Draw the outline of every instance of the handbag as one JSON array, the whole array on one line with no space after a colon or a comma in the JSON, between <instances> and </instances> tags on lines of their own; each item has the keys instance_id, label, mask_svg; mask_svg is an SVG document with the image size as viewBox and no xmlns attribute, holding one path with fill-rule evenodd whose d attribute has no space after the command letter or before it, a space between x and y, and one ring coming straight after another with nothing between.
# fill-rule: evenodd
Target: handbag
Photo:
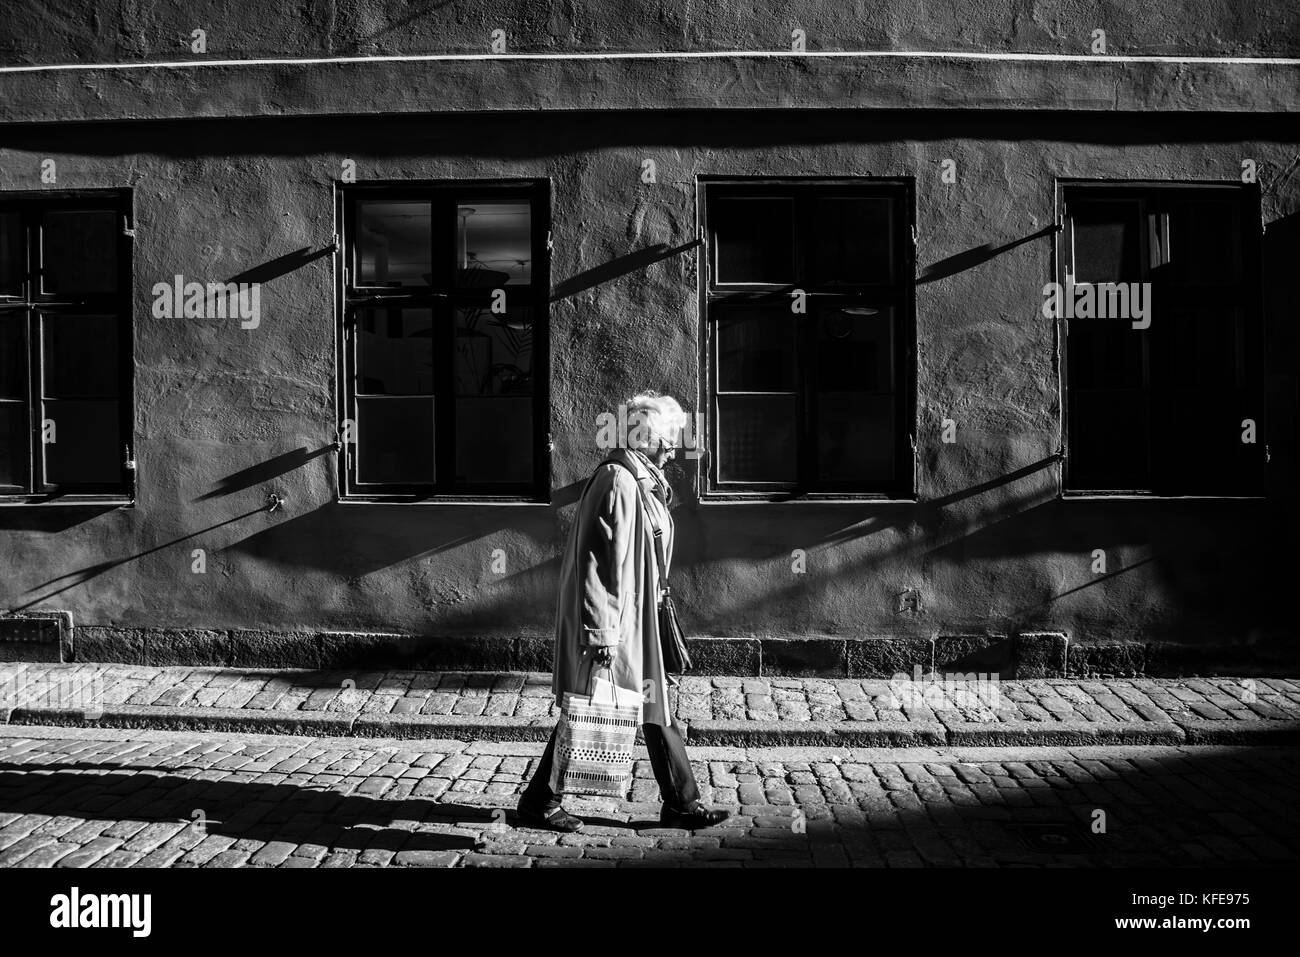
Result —
<instances>
[{"instance_id":1,"label":"handbag","mask_svg":"<svg viewBox=\"0 0 1300 957\"><path fill-rule=\"evenodd\" d=\"M633 762L632 753L640 717L640 705L630 698L628 704L620 704L611 666L609 670L614 703L595 702L594 695L565 694L562 704L550 781L551 790L557 794L601 796L626 799L631 783Z\"/></svg>"},{"instance_id":2,"label":"handbag","mask_svg":"<svg viewBox=\"0 0 1300 957\"><path fill-rule=\"evenodd\" d=\"M652 518L653 512L641 482L636 482L648 523L652 525L657 566L659 575L660 593L657 610L661 652L665 671L672 674L682 674L693 666L686 647L684 633L679 620L667 578L667 563L662 529L655 525ZM627 468L625 464L614 459L608 460Z\"/></svg>"}]
</instances>

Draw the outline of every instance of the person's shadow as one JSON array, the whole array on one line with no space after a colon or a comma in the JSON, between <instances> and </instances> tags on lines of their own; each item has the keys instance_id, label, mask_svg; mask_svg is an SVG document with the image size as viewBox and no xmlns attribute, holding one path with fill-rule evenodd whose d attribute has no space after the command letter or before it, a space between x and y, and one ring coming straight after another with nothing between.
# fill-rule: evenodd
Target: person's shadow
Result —
<instances>
[{"instance_id":1,"label":"person's shadow","mask_svg":"<svg viewBox=\"0 0 1300 957\"><path fill-rule=\"evenodd\" d=\"M419 824L435 823L488 828L502 819L489 808L439 802L425 796L391 800L307 786L250 782L208 781L128 765L79 763L0 763L0 812L73 817L87 820L166 822L189 821L204 834L272 842L317 843L334 849L471 850L483 844L468 836L417 831Z\"/></svg>"}]
</instances>

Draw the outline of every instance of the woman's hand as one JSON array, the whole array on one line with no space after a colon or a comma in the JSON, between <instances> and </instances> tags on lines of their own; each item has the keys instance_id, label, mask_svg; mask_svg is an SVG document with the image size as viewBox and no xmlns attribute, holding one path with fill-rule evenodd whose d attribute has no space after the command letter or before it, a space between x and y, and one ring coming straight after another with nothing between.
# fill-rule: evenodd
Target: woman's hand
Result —
<instances>
[{"instance_id":1,"label":"woman's hand","mask_svg":"<svg viewBox=\"0 0 1300 957\"><path fill-rule=\"evenodd\" d=\"M600 647L594 651L594 660L595 664L604 667L610 666L612 662L611 647Z\"/></svg>"}]
</instances>

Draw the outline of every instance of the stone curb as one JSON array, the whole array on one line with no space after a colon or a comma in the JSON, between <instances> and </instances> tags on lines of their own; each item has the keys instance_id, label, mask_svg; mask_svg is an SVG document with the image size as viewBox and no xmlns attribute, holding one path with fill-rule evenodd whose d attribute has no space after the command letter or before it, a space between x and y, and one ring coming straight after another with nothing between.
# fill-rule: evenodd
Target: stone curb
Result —
<instances>
[{"instance_id":1,"label":"stone curb","mask_svg":"<svg viewBox=\"0 0 1300 957\"><path fill-rule=\"evenodd\" d=\"M12 725L34 724L59 726L198 731L221 731L319 736L351 736L355 715L330 712L318 712L119 705L98 710L31 707L16 708L10 714L8 723Z\"/></svg>"},{"instance_id":2,"label":"stone curb","mask_svg":"<svg viewBox=\"0 0 1300 957\"><path fill-rule=\"evenodd\" d=\"M947 743L951 746L1062 746L1095 745L1114 746L1179 745L1188 743L1183 730L1172 721L1128 722L1107 723L1082 721L1040 722L1029 721L981 722L946 721ZM1243 723L1233 720L1226 723Z\"/></svg>"},{"instance_id":3,"label":"stone curb","mask_svg":"<svg viewBox=\"0 0 1300 957\"><path fill-rule=\"evenodd\" d=\"M437 737L487 741L548 741L554 722L544 718L521 718L503 717L403 714L371 714L357 716L351 727L351 736L413 739Z\"/></svg>"},{"instance_id":4,"label":"stone curb","mask_svg":"<svg viewBox=\"0 0 1300 957\"><path fill-rule=\"evenodd\" d=\"M857 721L835 722L799 722L724 720L697 720L688 722L687 742L694 744L740 747L774 746L779 747L850 747L922 747L943 746L947 743L945 727L937 722L890 723Z\"/></svg>"},{"instance_id":5,"label":"stone curb","mask_svg":"<svg viewBox=\"0 0 1300 957\"><path fill-rule=\"evenodd\" d=\"M705 747L867 747L882 748L1199 745L1209 744L1272 745L1300 743L1300 721L1180 719L1167 721L1135 722L928 722L891 723L874 721L808 722L704 720L686 721L688 743ZM513 742L539 742L548 740L553 723L549 718L531 718L288 711L119 705L99 710L29 707L0 710L0 724L184 731L214 731L315 736Z\"/></svg>"},{"instance_id":6,"label":"stone curb","mask_svg":"<svg viewBox=\"0 0 1300 957\"><path fill-rule=\"evenodd\" d=\"M1276 745L1300 743L1300 722L1293 721L1245 720L1221 720L1186 718L1179 717L1173 720L1183 729L1188 744Z\"/></svg>"}]
</instances>

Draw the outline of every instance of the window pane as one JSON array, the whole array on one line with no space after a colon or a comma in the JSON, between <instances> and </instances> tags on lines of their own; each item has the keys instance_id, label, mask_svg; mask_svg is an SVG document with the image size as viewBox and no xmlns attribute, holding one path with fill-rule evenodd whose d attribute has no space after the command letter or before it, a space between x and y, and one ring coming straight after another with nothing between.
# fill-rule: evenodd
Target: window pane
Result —
<instances>
[{"instance_id":1,"label":"window pane","mask_svg":"<svg viewBox=\"0 0 1300 957\"><path fill-rule=\"evenodd\" d=\"M813 268L817 281L825 283L886 283L894 278L891 201L885 198L827 197L818 201L815 247L816 251Z\"/></svg>"},{"instance_id":2,"label":"window pane","mask_svg":"<svg viewBox=\"0 0 1300 957\"><path fill-rule=\"evenodd\" d=\"M819 320L817 339L817 388L827 392L844 391L893 392L893 361L892 310L886 307L850 307L825 311Z\"/></svg>"},{"instance_id":3,"label":"window pane","mask_svg":"<svg viewBox=\"0 0 1300 957\"><path fill-rule=\"evenodd\" d=\"M47 483L56 485L73 484L118 484L121 479L121 469L125 456L125 446L120 438L118 402L112 401L56 400L44 402L45 418L53 421L55 442L46 442L44 448Z\"/></svg>"},{"instance_id":4,"label":"window pane","mask_svg":"<svg viewBox=\"0 0 1300 957\"><path fill-rule=\"evenodd\" d=\"M534 452L532 402L531 398L491 397L487 398L462 398L457 401L456 465L457 481L465 483L527 483L531 481Z\"/></svg>"},{"instance_id":5,"label":"window pane","mask_svg":"<svg viewBox=\"0 0 1300 957\"><path fill-rule=\"evenodd\" d=\"M1153 278L1163 278L1166 273L1162 269L1172 261L1173 253L1173 242L1171 216L1166 212L1152 212L1147 214L1149 265ZM1182 239L1188 237L1180 237L1180 248Z\"/></svg>"},{"instance_id":6,"label":"window pane","mask_svg":"<svg viewBox=\"0 0 1300 957\"><path fill-rule=\"evenodd\" d=\"M0 295L21 295L25 269L26 252L21 219L19 213L0 213Z\"/></svg>"},{"instance_id":7,"label":"window pane","mask_svg":"<svg viewBox=\"0 0 1300 957\"><path fill-rule=\"evenodd\" d=\"M1147 394L1140 391L1075 392L1070 393L1068 467L1070 488L1079 490L1116 491L1150 489L1148 438L1150 424Z\"/></svg>"},{"instance_id":8,"label":"window pane","mask_svg":"<svg viewBox=\"0 0 1300 957\"><path fill-rule=\"evenodd\" d=\"M796 401L794 396L724 396L718 396L718 476L720 482L794 482L797 476Z\"/></svg>"},{"instance_id":9,"label":"window pane","mask_svg":"<svg viewBox=\"0 0 1300 957\"><path fill-rule=\"evenodd\" d=\"M26 370L27 360L25 340L26 313L21 311L0 311L0 398L22 398L26 396Z\"/></svg>"},{"instance_id":10,"label":"window pane","mask_svg":"<svg viewBox=\"0 0 1300 957\"><path fill-rule=\"evenodd\" d=\"M819 392L817 398L817 421L819 476L823 481L888 480L893 478L895 445L894 400L891 395L874 395L857 392Z\"/></svg>"},{"instance_id":11,"label":"window pane","mask_svg":"<svg viewBox=\"0 0 1300 957\"><path fill-rule=\"evenodd\" d=\"M23 402L0 402L0 485L17 486L26 490L28 481L28 447L29 439L27 407Z\"/></svg>"},{"instance_id":12,"label":"window pane","mask_svg":"<svg viewBox=\"0 0 1300 957\"><path fill-rule=\"evenodd\" d=\"M1255 318L1248 321L1232 287L1245 273L1241 193L1232 189L1140 188L1125 190L1133 199L1078 200L1078 193L1068 198L1075 239L1076 280L1140 282L1143 265L1150 269L1155 309L1149 330L1133 330L1129 321L1070 320L1067 332L1069 457L1066 461L1070 487L1075 490L1148 491L1158 494L1230 494L1250 488L1263 473L1258 446L1242 448L1240 422L1251 403L1237 385L1251 380L1241 364ZM1140 198L1146 213L1141 234L1133 225ZM1146 242L1147 260L1139 263L1138 239Z\"/></svg>"},{"instance_id":13,"label":"window pane","mask_svg":"<svg viewBox=\"0 0 1300 957\"><path fill-rule=\"evenodd\" d=\"M1134 202L1084 201L1070 202L1073 242L1075 282L1121 282L1140 281L1140 239L1138 231L1138 205Z\"/></svg>"},{"instance_id":14,"label":"window pane","mask_svg":"<svg viewBox=\"0 0 1300 957\"><path fill-rule=\"evenodd\" d=\"M1168 278L1185 283L1233 283L1239 278L1241 270L1241 230L1239 205L1236 201L1188 201L1174 207L1171 216Z\"/></svg>"},{"instance_id":15,"label":"window pane","mask_svg":"<svg viewBox=\"0 0 1300 957\"><path fill-rule=\"evenodd\" d=\"M110 315L77 315L44 313L41 318L44 341L43 348L44 395L51 397L82 397L97 396L112 397L118 394L120 376L117 319Z\"/></svg>"},{"instance_id":16,"label":"window pane","mask_svg":"<svg viewBox=\"0 0 1300 957\"><path fill-rule=\"evenodd\" d=\"M1143 344L1149 333L1143 330L1134 330L1129 320L1077 319L1069 321L1067 331L1067 368L1069 389L1096 389L1141 388L1145 383L1143 364Z\"/></svg>"},{"instance_id":17,"label":"window pane","mask_svg":"<svg viewBox=\"0 0 1300 957\"><path fill-rule=\"evenodd\" d=\"M794 281L793 200L786 198L755 198L723 197L712 201L709 211L712 226L716 269L715 283L757 283L784 284Z\"/></svg>"},{"instance_id":18,"label":"window pane","mask_svg":"<svg viewBox=\"0 0 1300 957\"><path fill-rule=\"evenodd\" d=\"M432 483L435 478L434 438L434 400L430 398L407 399L359 398L357 402L357 451L358 481L364 483Z\"/></svg>"},{"instance_id":19,"label":"window pane","mask_svg":"<svg viewBox=\"0 0 1300 957\"><path fill-rule=\"evenodd\" d=\"M483 288L496 288L509 284L529 284L532 278L531 211L528 203L490 201L472 201L458 204L456 226L457 286Z\"/></svg>"},{"instance_id":20,"label":"window pane","mask_svg":"<svg viewBox=\"0 0 1300 957\"><path fill-rule=\"evenodd\" d=\"M718 391L763 392L792 390L796 383L796 322L787 310L735 309L720 309L714 313L718 315L717 332Z\"/></svg>"},{"instance_id":21,"label":"window pane","mask_svg":"<svg viewBox=\"0 0 1300 957\"><path fill-rule=\"evenodd\" d=\"M357 205L357 213L359 237L357 266L360 286L433 286L430 204L426 201L360 201Z\"/></svg>"},{"instance_id":22,"label":"window pane","mask_svg":"<svg viewBox=\"0 0 1300 957\"><path fill-rule=\"evenodd\" d=\"M520 307L501 314L493 314L488 308L463 308L458 310L455 345L455 379L457 395L530 395L533 387L533 313L531 308Z\"/></svg>"},{"instance_id":23,"label":"window pane","mask_svg":"<svg viewBox=\"0 0 1300 957\"><path fill-rule=\"evenodd\" d=\"M430 309L393 309L360 309L357 314L357 392L364 394L392 395L409 394L431 394L433 390L433 315Z\"/></svg>"},{"instance_id":24,"label":"window pane","mask_svg":"<svg viewBox=\"0 0 1300 957\"><path fill-rule=\"evenodd\" d=\"M1262 439L1254 444L1241 442L1243 419L1252 418L1262 424L1261 403L1252 402L1248 396L1235 391L1210 388L1167 393L1154 398L1157 428L1152 436L1157 470L1155 491L1165 494L1254 494L1261 491L1264 459Z\"/></svg>"},{"instance_id":25,"label":"window pane","mask_svg":"<svg viewBox=\"0 0 1300 957\"><path fill-rule=\"evenodd\" d=\"M1240 319L1239 310L1208 307L1162 312L1153 322L1152 329L1157 347L1153 353L1153 386L1160 388L1189 389L1221 389L1234 387L1237 383L1237 360L1238 356L1237 329Z\"/></svg>"},{"instance_id":26,"label":"window pane","mask_svg":"<svg viewBox=\"0 0 1300 957\"><path fill-rule=\"evenodd\" d=\"M46 213L43 218L42 244L43 291L47 294L110 293L117 290L118 266L117 246L118 238L118 213L111 210L72 210Z\"/></svg>"}]
</instances>

